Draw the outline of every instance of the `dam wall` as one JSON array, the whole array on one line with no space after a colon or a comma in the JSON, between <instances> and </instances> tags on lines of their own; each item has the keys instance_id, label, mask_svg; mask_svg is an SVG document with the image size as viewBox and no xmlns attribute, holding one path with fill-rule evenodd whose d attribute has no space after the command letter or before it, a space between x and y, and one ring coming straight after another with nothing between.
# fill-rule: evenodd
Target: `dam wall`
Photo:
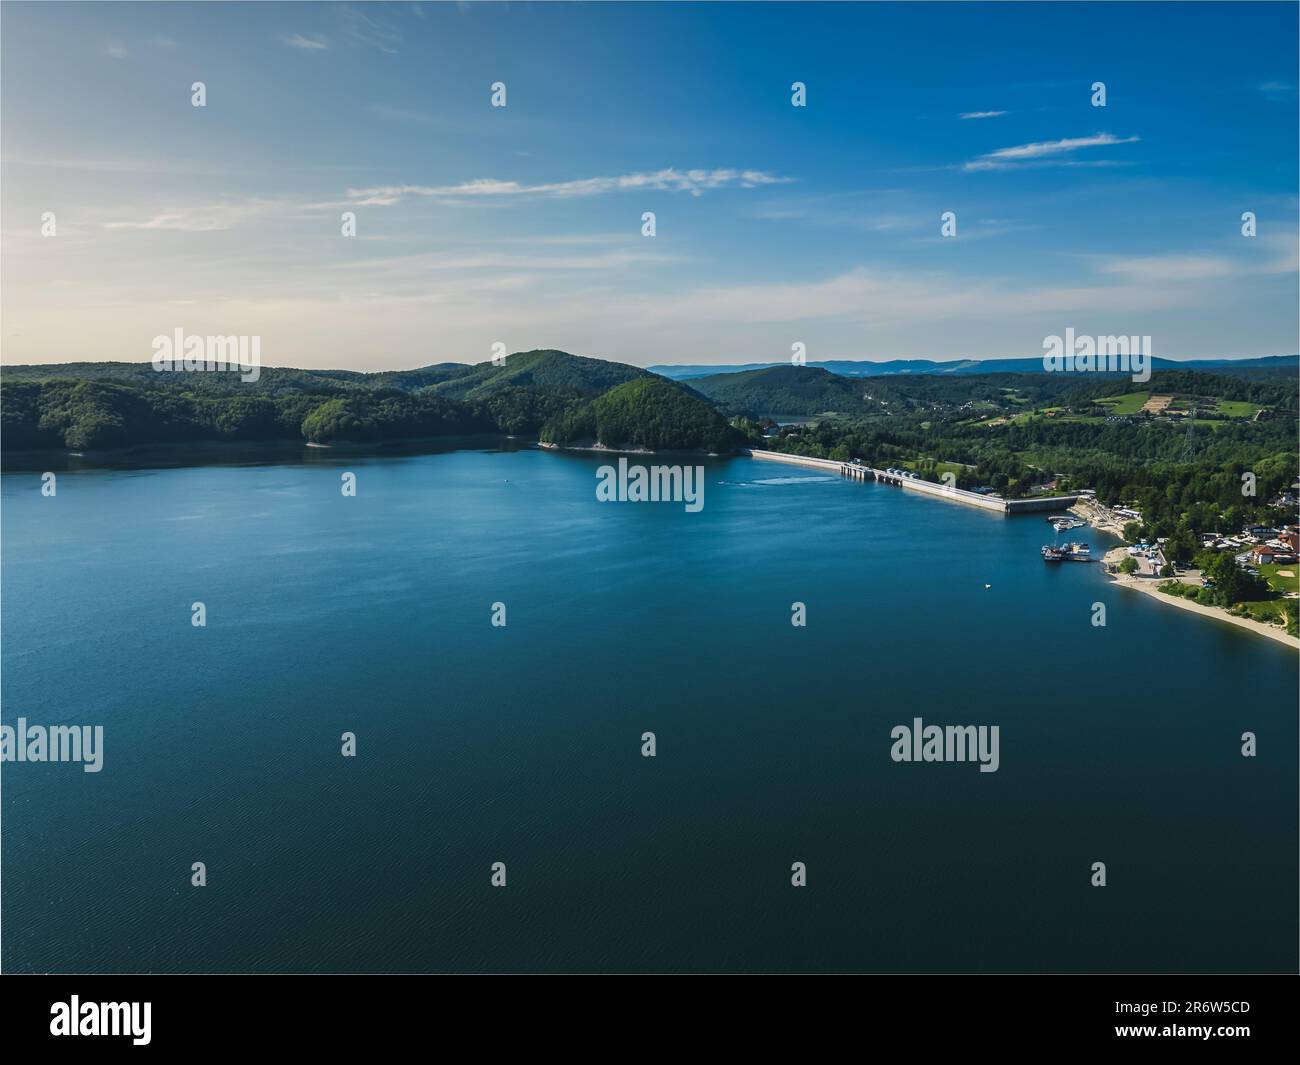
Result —
<instances>
[{"instance_id":1,"label":"dam wall","mask_svg":"<svg viewBox=\"0 0 1300 1065\"><path fill-rule=\"evenodd\" d=\"M864 465L756 449L743 449L742 453L757 459L781 462L834 472L855 480L872 480L897 486L906 490L1005 514L1012 514L1062 510L1077 501L1078 495L1067 495L1009 500L997 496L977 493L902 476Z\"/></svg>"}]
</instances>

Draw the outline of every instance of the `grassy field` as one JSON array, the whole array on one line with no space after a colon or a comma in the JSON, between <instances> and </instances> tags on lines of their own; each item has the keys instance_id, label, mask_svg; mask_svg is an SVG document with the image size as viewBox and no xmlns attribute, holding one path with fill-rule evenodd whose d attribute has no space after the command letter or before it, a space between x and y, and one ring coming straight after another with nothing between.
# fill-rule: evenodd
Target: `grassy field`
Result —
<instances>
[{"instance_id":1,"label":"grassy field","mask_svg":"<svg viewBox=\"0 0 1300 1065\"><path fill-rule=\"evenodd\" d=\"M1240 605L1246 609L1250 615L1258 620L1269 622L1279 622L1285 624L1283 600L1248 601Z\"/></svg>"},{"instance_id":2,"label":"grassy field","mask_svg":"<svg viewBox=\"0 0 1300 1065\"><path fill-rule=\"evenodd\" d=\"M1258 567L1260 574L1267 582L1270 588L1279 593L1295 593L1300 591L1300 568L1295 564L1271 565L1262 565ZM1293 574L1288 577L1279 575L1279 571Z\"/></svg>"},{"instance_id":3,"label":"grassy field","mask_svg":"<svg viewBox=\"0 0 1300 1065\"><path fill-rule=\"evenodd\" d=\"M1150 392L1136 392L1113 397L1102 398L1096 401L1100 404L1108 407L1113 415L1132 415L1138 413L1150 397Z\"/></svg>"},{"instance_id":4,"label":"grassy field","mask_svg":"<svg viewBox=\"0 0 1300 1065\"><path fill-rule=\"evenodd\" d=\"M1217 413L1225 417L1240 418L1251 418L1261 409L1258 405L1243 401L1237 401L1219 400L1217 404Z\"/></svg>"}]
</instances>

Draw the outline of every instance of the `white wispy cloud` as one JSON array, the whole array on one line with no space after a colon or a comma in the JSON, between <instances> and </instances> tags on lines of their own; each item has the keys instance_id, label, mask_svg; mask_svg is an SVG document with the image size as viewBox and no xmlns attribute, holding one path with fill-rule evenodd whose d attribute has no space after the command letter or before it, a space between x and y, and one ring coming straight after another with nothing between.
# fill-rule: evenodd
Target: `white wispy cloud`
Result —
<instances>
[{"instance_id":1,"label":"white wispy cloud","mask_svg":"<svg viewBox=\"0 0 1300 1065\"><path fill-rule=\"evenodd\" d=\"M997 278L966 280L944 275L860 267L821 280L706 286L675 295L655 294L653 298L628 297L616 310L630 321L639 317L647 324L662 320L700 321L707 315L739 322L797 322L818 319L834 319L859 324L905 323L915 327L925 318L969 320L1086 310L1125 312L1193 304L1196 296L1182 291L1131 285L1023 286Z\"/></svg>"},{"instance_id":2,"label":"white wispy cloud","mask_svg":"<svg viewBox=\"0 0 1300 1065\"><path fill-rule=\"evenodd\" d=\"M1296 222L1292 219L1279 228L1256 238L1261 251L1267 257L1262 260L1260 269L1262 273L1275 274L1287 274L1300 272L1300 240L1297 236Z\"/></svg>"},{"instance_id":3,"label":"white wispy cloud","mask_svg":"<svg viewBox=\"0 0 1300 1065\"><path fill-rule=\"evenodd\" d=\"M104 44L104 53L114 59L124 59L128 57L128 52L125 46L119 42L111 41Z\"/></svg>"},{"instance_id":4,"label":"white wispy cloud","mask_svg":"<svg viewBox=\"0 0 1300 1065\"><path fill-rule=\"evenodd\" d=\"M1233 254L1174 254L1124 257L1118 256L1092 257L1098 271L1104 274L1118 275L1133 283L1158 285L1172 283L1188 283L1236 278L1241 279L1289 274L1298 271L1297 239L1293 224L1288 229L1275 231L1250 241L1242 241L1240 250Z\"/></svg>"},{"instance_id":5,"label":"white wispy cloud","mask_svg":"<svg viewBox=\"0 0 1300 1065\"><path fill-rule=\"evenodd\" d=\"M1057 162L1056 157L1089 148L1111 146L1137 142L1139 138L1135 136L1121 138L1105 132L1089 136L1031 143L999 149L966 163L964 170L1008 169L1021 164L1048 161Z\"/></svg>"},{"instance_id":6,"label":"white wispy cloud","mask_svg":"<svg viewBox=\"0 0 1300 1065\"><path fill-rule=\"evenodd\" d=\"M328 42L323 36L316 34L309 37L297 33L281 37L282 42L292 47L304 50L323 50L328 49Z\"/></svg>"},{"instance_id":7,"label":"white wispy cloud","mask_svg":"<svg viewBox=\"0 0 1300 1065\"><path fill-rule=\"evenodd\" d=\"M1233 275L1236 271L1233 262L1223 257L1204 255L1163 255L1159 256L1123 257L1108 258L1099 264L1099 270L1103 273L1121 275L1132 280L1147 283L1177 282L1209 280Z\"/></svg>"},{"instance_id":8,"label":"white wispy cloud","mask_svg":"<svg viewBox=\"0 0 1300 1065\"><path fill-rule=\"evenodd\" d=\"M387 54L398 54L401 36L395 26L383 19L369 15L359 9L344 5L337 9L344 35L353 42L371 47Z\"/></svg>"},{"instance_id":9,"label":"white wispy cloud","mask_svg":"<svg viewBox=\"0 0 1300 1065\"><path fill-rule=\"evenodd\" d=\"M241 223L286 205L279 201L255 200L167 207L146 217L133 219L111 219L101 223L102 228L109 230L163 231L197 233L228 230Z\"/></svg>"},{"instance_id":10,"label":"white wispy cloud","mask_svg":"<svg viewBox=\"0 0 1300 1065\"><path fill-rule=\"evenodd\" d=\"M704 191L731 187L750 188L790 182L792 178L774 176L763 171L725 168L681 170L666 168L659 171L587 178L554 183L527 184L516 181L483 178L452 185L433 186L417 185L389 185L347 189L347 195L360 205L379 206L395 204L408 196L432 197L451 200L483 198L532 197L574 198L628 190L683 191L699 197Z\"/></svg>"},{"instance_id":11,"label":"white wispy cloud","mask_svg":"<svg viewBox=\"0 0 1300 1065\"><path fill-rule=\"evenodd\" d=\"M980 111L968 112L960 114L959 118L963 120L971 120L984 119L1002 116L1008 113L1006 110L993 110L991 111Z\"/></svg>"},{"instance_id":12,"label":"white wispy cloud","mask_svg":"<svg viewBox=\"0 0 1300 1065\"><path fill-rule=\"evenodd\" d=\"M1295 94L1297 90L1296 84L1274 80L1262 83L1258 87L1258 91L1271 98L1283 98Z\"/></svg>"},{"instance_id":13,"label":"white wispy cloud","mask_svg":"<svg viewBox=\"0 0 1300 1065\"><path fill-rule=\"evenodd\" d=\"M214 218L199 218L179 213L163 213L144 220L134 221L118 221L104 223L104 228L112 230L163 230L183 232L204 232L222 230L230 228L229 223L222 222Z\"/></svg>"}]
</instances>

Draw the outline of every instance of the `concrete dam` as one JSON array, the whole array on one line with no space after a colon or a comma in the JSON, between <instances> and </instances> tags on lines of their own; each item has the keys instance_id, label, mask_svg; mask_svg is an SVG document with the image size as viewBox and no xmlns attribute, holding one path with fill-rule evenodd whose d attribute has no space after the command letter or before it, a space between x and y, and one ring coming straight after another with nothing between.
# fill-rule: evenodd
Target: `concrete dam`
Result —
<instances>
[{"instance_id":1,"label":"concrete dam","mask_svg":"<svg viewBox=\"0 0 1300 1065\"><path fill-rule=\"evenodd\" d=\"M1063 510L1077 501L1078 495L1065 495L1009 500L993 495L986 495L917 479L903 477L865 465L755 449L742 449L742 453L757 459L795 464L837 473L850 479L862 481L872 480L897 486L910 491L1006 514L1012 514Z\"/></svg>"}]
</instances>

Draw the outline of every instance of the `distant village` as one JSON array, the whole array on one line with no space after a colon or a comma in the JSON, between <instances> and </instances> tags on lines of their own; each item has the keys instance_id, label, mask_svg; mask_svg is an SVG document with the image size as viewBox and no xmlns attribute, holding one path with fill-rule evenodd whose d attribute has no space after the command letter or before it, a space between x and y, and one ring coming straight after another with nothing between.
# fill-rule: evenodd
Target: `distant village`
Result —
<instances>
[{"instance_id":1,"label":"distant village","mask_svg":"<svg viewBox=\"0 0 1300 1065\"><path fill-rule=\"evenodd\" d=\"M1199 535L1200 549L1233 552L1236 564L1252 577L1260 577L1259 566L1295 564L1300 556L1300 530L1293 524L1269 525L1251 524L1236 532L1204 532ZM1144 576L1158 576L1176 568L1165 556L1164 548L1170 538L1160 537L1151 542L1141 541L1127 547L1127 554L1139 562L1138 574ZM1117 528L1129 523L1143 523L1142 513L1135 508L1120 506L1107 508L1096 502L1095 493L1086 490L1080 493L1081 501L1102 514L1105 522ZM1270 505L1275 508L1295 513L1300 498L1300 483L1275 498Z\"/></svg>"}]
</instances>

